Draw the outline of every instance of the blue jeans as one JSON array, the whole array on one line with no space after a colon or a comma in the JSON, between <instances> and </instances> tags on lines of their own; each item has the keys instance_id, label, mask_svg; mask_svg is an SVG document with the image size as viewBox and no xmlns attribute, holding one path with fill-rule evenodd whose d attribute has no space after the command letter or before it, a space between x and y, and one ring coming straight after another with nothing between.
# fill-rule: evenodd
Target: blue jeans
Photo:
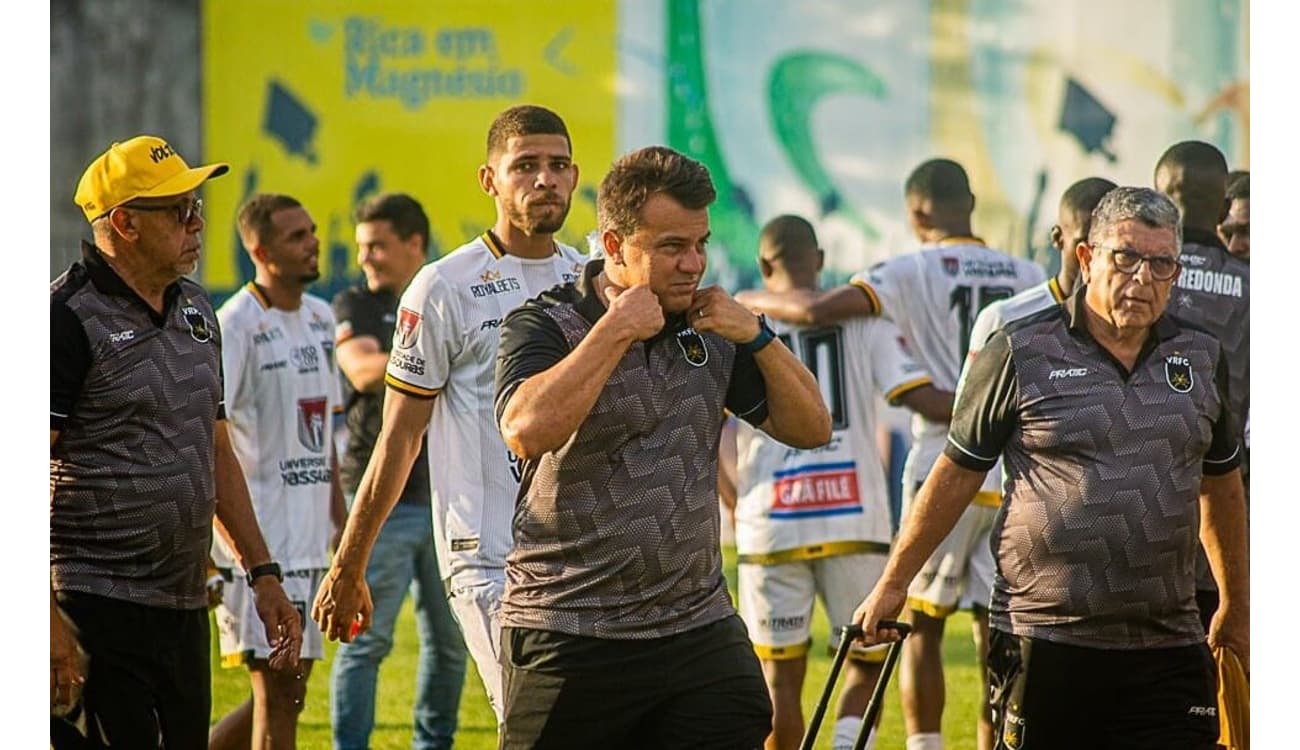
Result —
<instances>
[{"instance_id":1,"label":"blue jeans","mask_svg":"<svg viewBox=\"0 0 1300 750\"><path fill-rule=\"evenodd\" d=\"M420 654L417 677L412 746L415 750L439 750L452 747L466 665L466 646L449 608L439 576L432 535L432 521L430 508L398 503L383 526L371 553L366 576L374 607L371 628L352 642L339 645L331 673L331 719L335 750L365 750L374 724L374 708L379 665L392 649L395 623L406 591L410 589L414 598Z\"/></svg>"}]
</instances>

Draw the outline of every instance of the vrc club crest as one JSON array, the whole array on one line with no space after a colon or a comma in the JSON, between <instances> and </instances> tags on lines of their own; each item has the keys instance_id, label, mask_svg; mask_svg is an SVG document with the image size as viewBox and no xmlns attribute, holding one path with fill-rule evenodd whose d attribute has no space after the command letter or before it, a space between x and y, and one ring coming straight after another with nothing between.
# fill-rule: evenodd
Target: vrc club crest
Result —
<instances>
[{"instance_id":1,"label":"vrc club crest","mask_svg":"<svg viewBox=\"0 0 1300 750\"><path fill-rule=\"evenodd\" d=\"M297 428L299 441L304 447L313 452L318 453L322 452L325 442L326 404L325 396L316 398L300 399L297 406Z\"/></svg>"},{"instance_id":2,"label":"vrc club crest","mask_svg":"<svg viewBox=\"0 0 1300 750\"><path fill-rule=\"evenodd\" d=\"M192 305L188 304L182 308L182 314L189 327L192 338L201 343L205 343L211 340L212 336L212 330L206 319L198 308Z\"/></svg>"},{"instance_id":3,"label":"vrc club crest","mask_svg":"<svg viewBox=\"0 0 1300 750\"><path fill-rule=\"evenodd\" d=\"M399 311L397 326L397 344L399 348L408 349L415 345L417 340L421 318L420 314L403 306Z\"/></svg>"},{"instance_id":4,"label":"vrc club crest","mask_svg":"<svg viewBox=\"0 0 1300 750\"><path fill-rule=\"evenodd\" d=\"M693 366L698 367L704 366L708 360L708 349L703 337L692 328L686 328L676 334L675 339L687 362Z\"/></svg>"},{"instance_id":5,"label":"vrc club crest","mask_svg":"<svg viewBox=\"0 0 1300 750\"><path fill-rule=\"evenodd\" d=\"M1165 358L1165 372L1167 384L1177 393L1187 393L1191 391L1193 386L1193 374L1190 362L1186 357L1176 353Z\"/></svg>"},{"instance_id":6,"label":"vrc club crest","mask_svg":"<svg viewBox=\"0 0 1300 750\"><path fill-rule=\"evenodd\" d=\"M960 261L957 257L943 256L941 260L943 270L950 276L956 276L960 269Z\"/></svg>"}]
</instances>

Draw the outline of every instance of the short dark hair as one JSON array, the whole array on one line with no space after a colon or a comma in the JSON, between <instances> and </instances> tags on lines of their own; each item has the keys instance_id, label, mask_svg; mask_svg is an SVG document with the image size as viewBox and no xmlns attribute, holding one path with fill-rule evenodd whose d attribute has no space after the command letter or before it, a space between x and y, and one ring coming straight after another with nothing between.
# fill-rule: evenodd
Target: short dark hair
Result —
<instances>
[{"instance_id":1,"label":"short dark hair","mask_svg":"<svg viewBox=\"0 0 1300 750\"><path fill-rule=\"evenodd\" d=\"M371 197L360 204L354 214L354 224L381 221L388 221L399 238L404 241L418 233L422 239L422 248L427 256L430 243L430 222L420 203L411 196L403 193L386 193Z\"/></svg>"},{"instance_id":2,"label":"short dark hair","mask_svg":"<svg viewBox=\"0 0 1300 750\"><path fill-rule=\"evenodd\" d=\"M491 159L493 155L505 149L509 138L530 135L560 135L564 137L572 150L571 140L564 121L554 112L538 105L519 105L503 111L493 121L487 134L487 159Z\"/></svg>"},{"instance_id":3,"label":"short dark hair","mask_svg":"<svg viewBox=\"0 0 1300 750\"><path fill-rule=\"evenodd\" d=\"M1207 218L1217 219L1223 209L1228 171L1227 162L1222 152L1214 145L1201 141L1184 141L1175 144L1167 149L1157 162L1155 176L1157 189L1165 190L1183 214L1185 224L1191 219L1193 226ZM1164 168L1181 168L1178 182L1161 186L1160 173Z\"/></svg>"},{"instance_id":4,"label":"short dark hair","mask_svg":"<svg viewBox=\"0 0 1300 750\"><path fill-rule=\"evenodd\" d=\"M702 164L670 148L662 146L651 146L636 150L622 156L615 162L599 186L597 205L598 225L602 231L612 230L625 236L635 233L640 221L640 212L651 196L663 192L688 210L704 209L716 199L716 191L707 168Z\"/></svg>"},{"instance_id":5,"label":"short dark hair","mask_svg":"<svg viewBox=\"0 0 1300 750\"><path fill-rule=\"evenodd\" d=\"M1238 175L1235 179L1231 179L1228 184L1226 193L1226 197L1228 201L1239 200L1249 200L1249 172L1245 172Z\"/></svg>"},{"instance_id":6,"label":"short dark hair","mask_svg":"<svg viewBox=\"0 0 1300 750\"><path fill-rule=\"evenodd\" d=\"M786 251L814 251L819 247L814 228L807 220L800 216L787 214L776 217L765 224L761 232L761 239L779 250L777 258L784 255Z\"/></svg>"},{"instance_id":7,"label":"short dark hair","mask_svg":"<svg viewBox=\"0 0 1300 750\"><path fill-rule=\"evenodd\" d=\"M1169 230L1174 234L1175 248L1182 248L1182 224L1178 210L1170 198L1164 194L1148 188L1123 186L1116 188L1105 194L1092 213L1088 239L1089 245L1096 247L1115 226L1124 221L1136 220L1152 228Z\"/></svg>"},{"instance_id":8,"label":"short dark hair","mask_svg":"<svg viewBox=\"0 0 1300 750\"><path fill-rule=\"evenodd\" d=\"M1117 186L1113 181L1099 177L1088 177L1073 183L1062 195L1059 206L1060 212L1069 211L1087 218L1106 194Z\"/></svg>"},{"instance_id":9,"label":"short dark hair","mask_svg":"<svg viewBox=\"0 0 1300 750\"><path fill-rule=\"evenodd\" d=\"M281 210L299 207L303 205L296 199L285 194L259 193L250 198L240 207L237 218L237 224L240 237L246 249L268 239L273 229L272 218L273 214Z\"/></svg>"},{"instance_id":10,"label":"short dark hair","mask_svg":"<svg viewBox=\"0 0 1300 750\"><path fill-rule=\"evenodd\" d=\"M913 195L931 200L935 205L950 206L969 200L972 196L968 175L963 167L955 161L943 157L925 161L913 170L905 182L904 196Z\"/></svg>"}]
</instances>

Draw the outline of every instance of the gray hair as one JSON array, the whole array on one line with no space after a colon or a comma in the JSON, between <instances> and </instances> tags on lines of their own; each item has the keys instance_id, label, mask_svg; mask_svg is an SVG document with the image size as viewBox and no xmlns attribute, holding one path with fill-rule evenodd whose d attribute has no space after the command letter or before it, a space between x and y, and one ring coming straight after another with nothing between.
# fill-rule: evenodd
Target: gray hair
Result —
<instances>
[{"instance_id":1,"label":"gray hair","mask_svg":"<svg viewBox=\"0 0 1300 750\"><path fill-rule=\"evenodd\" d=\"M1128 220L1137 220L1151 228L1171 230L1175 237L1176 251L1181 250L1182 242L1182 225L1178 209L1167 196L1149 188L1123 186L1114 188L1105 194L1092 212L1088 241L1090 245L1095 245L1117 225Z\"/></svg>"}]
</instances>

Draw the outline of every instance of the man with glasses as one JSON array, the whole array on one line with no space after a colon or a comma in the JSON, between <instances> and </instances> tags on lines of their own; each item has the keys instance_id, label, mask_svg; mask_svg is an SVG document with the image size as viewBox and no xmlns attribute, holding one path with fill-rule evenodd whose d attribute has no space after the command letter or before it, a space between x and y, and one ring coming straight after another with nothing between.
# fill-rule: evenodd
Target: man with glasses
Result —
<instances>
[{"instance_id":1,"label":"man with glasses","mask_svg":"<svg viewBox=\"0 0 1300 750\"><path fill-rule=\"evenodd\" d=\"M1107 193L1094 212L1088 240L1076 248L1085 285L1061 304L1009 324L992 335L960 384L947 446L920 492L880 582L854 615L874 643L876 623L903 609L909 581L964 510L1000 455L1005 464L1006 492L993 532L996 563L988 668L1000 747L1033 750L1040 748L1212 748L1218 736L1214 666L1196 608L1194 566L1198 532L1224 597L1208 633L1209 646L1228 646L1249 666L1249 586L1238 428L1227 402L1227 353L1218 339L1166 312L1180 269L1181 229L1177 211L1167 198L1149 189L1120 187Z\"/></svg>"},{"instance_id":2,"label":"man with glasses","mask_svg":"<svg viewBox=\"0 0 1300 750\"><path fill-rule=\"evenodd\" d=\"M1223 343L1229 371L1228 391L1229 406L1239 430L1244 427L1250 404L1250 311L1249 307L1250 271L1248 262L1231 254L1218 235L1218 224L1227 216L1229 205L1226 196L1226 184L1229 174L1225 157L1214 145L1198 141L1183 141L1172 146L1159 158L1154 177L1156 189L1168 196L1180 212L1184 230L1180 259L1184 268L1171 297L1171 313L1210 332ZM1218 602L1218 594L1203 554L1198 556L1197 599L1203 624L1207 629ZM1244 454L1242 460L1243 481L1249 488L1249 454Z\"/></svg>"},{"instance_id":3,"label":"man with glasses","mask_svg":"<svg viewBox=\"0 0 1300 750\"><path fill-rule=\"evenodd\" d=\"M210 709L209 638L205 577L214 521L248 575L255 606L273 650L269 661L274 668L296 667L301 639L300 615L287 598L256 521L225 418L220 361L221 335L206 291L185 277L197 267L204 223L195 191L208 179L227 172L225 163L192 168L161 138L142 136L114 145L89 165L74 196L92 227L94 244L82 242L82 258L51 284L51 707L70 719L51 721L54 747L205 747Z\"/></svg>"}]
</instances>

